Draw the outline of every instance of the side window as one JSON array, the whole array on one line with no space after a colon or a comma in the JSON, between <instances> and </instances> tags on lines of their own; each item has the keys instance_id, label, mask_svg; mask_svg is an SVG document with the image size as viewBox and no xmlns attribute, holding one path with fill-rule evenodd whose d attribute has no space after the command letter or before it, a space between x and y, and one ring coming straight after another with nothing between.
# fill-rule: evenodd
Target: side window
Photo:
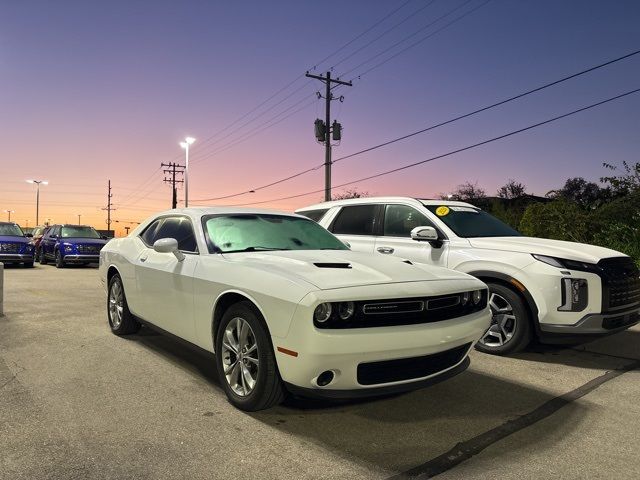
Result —
<instances>
[{"instance_id":1,"label":"side window","mask_svg":"<svg viewBox=\"0 0 640 480\"><path fill-rule=\"evenodd\" d=\"M49 236L57 235L58 237L60 234L60 226L54 226L49 232Z\"/></svg>"},{"instance_id":2,"label":"side window","mask_svg":"<svg viewBox=\"0 0 640 480\"><path fill-rule=\"evenodd\" d=\"M316 210L312 210L301 212L298 213L316 222L320 222L319 221L324 215L328 210L329 209L320 209Z\"/></svg>"},{"instance_id":3,"label":"side window","mask_svg":"<svg viewBox=\"0 0 640 480\"><path fill-rule=\"evenodd\" d=\"M410 206L392 204L386 206L385 211L383 233L385 236L406 237L410 237L410 233L413 228L420 226L434 226L430 220L428 220L426 216Z\"/></svg>"},{"instance_id":4,"label":"side window","mask_svg":"<svg viewBox=\"0 0 640 480\"><path fill-rule=\"evenodd\" d=\"M175 238L178 242L178 249L189 252L197 252L197 245L191 223L186 217L168 217L163 220L155 234L155 239L168 238Z\"/></svg>"},{"instance_id":5,"label":"side window","mask_svg":"<svg viewBox=\"0 0 640 480\"><path fill-rule=\"evenodd\" d=\"M373 235L374 229L375 218L377 210L377 205L373 204L362 205L346 206L341 209L334 221L330 231L335 234L369 235Z\"/></svg>"},{"instance_id":6,"label":"side window","mask_svg":"<svg viewBox=\"0 0 640 480\"><path fill-rule=\"evenodd\" d=\"M162 220L156 220L149 225L140 236L144 243L149 246L152 246L155 241L159 238L155 234Z\"/></svg>"}]
</instances>

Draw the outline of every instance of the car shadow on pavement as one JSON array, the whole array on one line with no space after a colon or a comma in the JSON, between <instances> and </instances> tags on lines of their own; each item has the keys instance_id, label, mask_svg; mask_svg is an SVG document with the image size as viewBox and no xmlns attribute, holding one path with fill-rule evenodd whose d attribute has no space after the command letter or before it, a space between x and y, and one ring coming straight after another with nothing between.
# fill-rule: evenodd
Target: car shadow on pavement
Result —
<instances>
[{"instance_id":1,"label":"car shadow on pavement","mask_svg":"<svg viewBox=\"0 0 640 480\"><path fill-rule=\"evenodd\" d=\"M558 400L553 394L530 385L483 373L470 369L451 379L424 389L397 395L349 401L324 401L290 397L283 404L267 410L248 414L257 421L319 447L363 466L390 475L412 469L461 445L471 444L478 439L494 439L481 446L481 450L504 437L553 414L555 410L532 415L545 405L552 404ZM138 334L127 337L160 355L180 368L216 387L214 394L223 395L212 355L180 340L145 327ZM534 442L549 448L580 425L590 407L588 399L578 402L560 402L563 414L554 416L554 420L542 435L521 444L520 449L529 449ZM512 456L518 453L511 450L507 455ZM502 451L494 454L502 457ZM523 423L521 419L531 417Z\"/></svg>"},{"instance_id":2,"label":"car shadow on pavement","mask_svg":"<svg viewBox=\"0 0 640 480\"><path fill-rule=\"evenodd\" d=\"M525 351L511 356L514 358L539 362L559 364L575 367L591 369L614 370L621 368L635 361L640 360L640 328L636 326L629 330L624 331L583 344L567 346L535 344Z\"/></svg>"},{"instance_id":3,"label":"car shadow on pavement","mask_svg":"<svg viewBox=\"0 0 640 480\"><path fill-rule=\"evenodd\" d=\"M213 354L197 347L177 337L159 332L148 326L143 326L141 330L136 334L126 336L122 337L136 342L161 355L174 364L191 373L200 376L212 385L222 390L215 365L215 359Z\"/></svg>"}]
</instances>

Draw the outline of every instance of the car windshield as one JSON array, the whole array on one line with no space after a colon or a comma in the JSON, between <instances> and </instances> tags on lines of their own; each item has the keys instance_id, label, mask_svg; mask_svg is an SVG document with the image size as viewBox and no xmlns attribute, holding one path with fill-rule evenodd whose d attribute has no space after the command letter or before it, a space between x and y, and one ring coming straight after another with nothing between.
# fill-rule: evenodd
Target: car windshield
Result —
<instances>
[{"instance_id":1,"label":"car windshield","mask_svg":"<svg viewBox=\"0 0 640 480\"><path fill-rule=\"evenodd\" d=\"M465 206L443 205L424 205L461 238L485 237L522 236L519 232L491 215L477 208Z\"/></svg>"},{"instance_id":2,"label":"car windshield","mask_svg":"<svg viewBox=\"0 0 640 480\"><path fill-rule=\"evenodd\" d=\"M91 238L96 239L101 238L100 234L92 227L86 226L63 226L61 230L61 238Z\"/></svg>"},{"instance_id":3,"label":"car windshield","mask_svg":"<svg viewBox=\"0 0 640 480\"><path fill-rule=\"evenodd\" d=\"M24 233L18 225L14 224L8 224L0 224L0 236L14 236L23 237Z\"/></svg>"},{"instance_id":4,"label":"car windshield","mask_svg":"<svg viewBox=\"0 0 640 480\"><path fill-rule=\"evenodd\" d=\"M208 237L209 249L211 253L222 253L277 250L316 250L320 249L347 250L346 245L322 227L310 220L298 217L274 214L227 214L208 216L203 219L204 228Z\"/></svg>"}]
</instances>

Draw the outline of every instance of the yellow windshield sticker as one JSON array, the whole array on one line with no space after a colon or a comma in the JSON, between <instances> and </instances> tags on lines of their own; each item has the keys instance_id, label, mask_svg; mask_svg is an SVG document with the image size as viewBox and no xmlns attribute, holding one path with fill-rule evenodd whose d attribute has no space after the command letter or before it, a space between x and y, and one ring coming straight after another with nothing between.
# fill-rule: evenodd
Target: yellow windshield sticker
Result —
<instances>
[{"instance_id":1,"label":"yellow windshield sticker","mask_svg":"<svg viewBox=\"0 0 640 480\"><path fill-rule=\"evenodd\" d=\"M441 216L446 216L450 211L450 209L446 206L441 206L436 209L436 215Z\"/></svg>"}]
</instances>

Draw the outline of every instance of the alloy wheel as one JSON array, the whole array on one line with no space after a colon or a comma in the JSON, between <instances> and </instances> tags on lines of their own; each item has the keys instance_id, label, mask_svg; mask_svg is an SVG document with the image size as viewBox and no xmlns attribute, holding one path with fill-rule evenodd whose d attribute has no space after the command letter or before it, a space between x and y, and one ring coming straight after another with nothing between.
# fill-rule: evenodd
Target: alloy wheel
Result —
<instances>
[{"instance_id":1,"label":"alloy wheel","mask_svg":"<svg viewBox=\"0 0 640 480\"><path fill-rule=\"evenodd\" d=\"M124 303L124 297L121 283L118 281L114 281L111 286L109 293L109 319L113 328L118 329L122 323Z\"/></svg>"},{"instance_id":2,"label":"alloy wheel","mask_svg":"<svg viewBox=\"0 0 640 480\"><path fill-rule=\"evenodd\" d=\"M510 303L502 296L496 293L491 293L489 300L489 304L492 314L492 318L491 325L479 342L488 347L499 347L504 345L510 341L516 331L517 325L517 320Z\"/></svg>"},{"instance_id":3,"label":"alloy wheel","mask_svg":"<svg viewBox=\"0 0 640 480\"><path fill-rule=\"evenodd\" d=\"M222 362L226 381L236 395L243 397L248 396L254 389L258 378L259 364L259 355L257 342L253 331L247 320L235 316L226 326L222 343Z\"/></svg>"}]
</instances>

